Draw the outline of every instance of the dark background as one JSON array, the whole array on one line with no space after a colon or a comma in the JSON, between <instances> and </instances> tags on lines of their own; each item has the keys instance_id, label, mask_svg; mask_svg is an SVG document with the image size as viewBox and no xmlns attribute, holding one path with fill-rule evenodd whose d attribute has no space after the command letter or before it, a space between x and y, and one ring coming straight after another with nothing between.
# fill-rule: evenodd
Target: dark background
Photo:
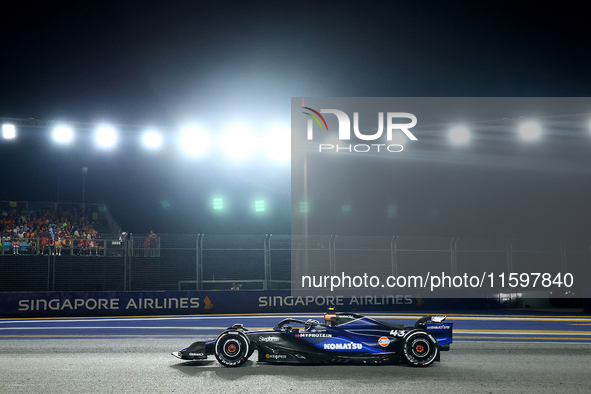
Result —
<instances>
[{"instance_id":1,"label":"dark background","mask_svg":"<svg viewBox=\"0 0 591 394\"><path fill-rule=\"evenodd\" d=\"M306 97L587 96L591 80L585 10L568 4L543 9L539 3L469 2L194 2L25 2L3 5L0 13L1 61L0 70L0 116L11 117L174 127L195 120L212 133L220 133L228 123L242 121L261 136L270 124L289 124L291 97ZM130 133L114 153L99 152L81 137L72 150L50 144L47 129L21 129L16 141L0 141L0 160L3 164L0 200L62 201L82 202L80 167L89 166L86 182L86 202L105 203L126 231L138 232L281 233L290 233L290 166L270 163L260 156L238 163L214 153L192 160L183 159L172 142L156 154L141 150ZM470 162L479 167L453 164L467 189L448 188L449 167L437 158L392 174L405 192L396 196L399 221L379 229L359 229L360 234L381 233L462 236L466 234L500 236L555 234L566 237L589 235L589 196L587 164L583 161L550 174L540 171L511 175L511 188L502 185L512 166L489 166L486 152L475 150ZM222 216L210 210L213 195L223 195L231 206ZM257 216L248 209L252 200L263 197L271 204L265 215ZM329 234L341 227L339 217L317 230ZM421 184L407 183L415 170ZM458 195L475 204L459 204Z\"/></svg>"}]
</instances>

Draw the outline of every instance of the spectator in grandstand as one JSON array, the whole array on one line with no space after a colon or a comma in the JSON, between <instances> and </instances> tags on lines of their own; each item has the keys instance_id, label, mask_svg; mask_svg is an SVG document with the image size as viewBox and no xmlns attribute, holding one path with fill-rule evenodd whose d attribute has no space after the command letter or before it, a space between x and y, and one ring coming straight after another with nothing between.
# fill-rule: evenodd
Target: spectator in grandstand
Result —
<instances>
[{"instance_id":1,"label":"spectator in grandstand","mask_svg":"<svg viewBox=\"0 0 591 394\"><path fill-rule=\"evenodd\" d=\"M149 257L149 251L151 243L151 239L148 235L148 237L146 237L143 244L144 250L144 257Z\"/></svg>"},{"instance_id":2,"label":"spectator in grandstand","mask_svg":"<svg viewBox=\"0 0 591 394\"><path fill-rule=\"evenodd\" d=\"M97 250L97 244L95 240L93 239L89 240L87 240L89 252L89 255L93 256L93 250L95 253L95 255L98 255Z\"/></svg>"},{"instance_id":3,"label":"spectator in grandstand","mask_svg":"<svg viewBox=\"0 0 591 394\"><path fill-rule=\"evenodd\" d=\"M29 239L31 251L32 256L37 254L37 242L38 244L37 238L33 238L33 237Z\"/></svg>"},{"instance_id":4,"label":"spectator in grandstand","mask_svg":"<svg viewBox=\"0 0 591 394\"><path fill-rule=\"evenodd\" d=\"M46 236L44 236L41 240L41 254L44 255L46 254L46 248L49 253L49 238Z\"/></svg>"},{"instance_id":5,"label":"spectator in grandstand","mask_svg":"<svg viewBox=\"0 0 591 394\"><path fill-rule=\"evenodd\" d=\"M13 238L12 242L13 254L15 255L19 255L20 253L21 243L19 239L17 238Z\"/></svg>"},{"instance_id":6,"label":"spectator in grandstand","mask_svg":"<svg viewBox=\"0 0 591 394\"><path fill-rule=\"evenodd\" d=\"M131 234L129 234L126 232L122 232L119 238L121 248L119 253L118 256L120 256L124 254L125 248L125 244Z\"/></svg>"},{"instance_id":7,"label":"spectator in grandstand","mask_svg":"<svg viewBox=\"0 0 591 394\"><path fill-rule=\"evenodd\" d=\"M79 241L79 251L78 255L87 255L88 253L88 241L84 238L80 240Z\"/></svg>"},{"instance_id":8,"label":"spectator in grandstand","mask_svg":"<svg viewBox=\"0 0 591 394\"><path fill-rule=\"evenodd\" d=\"M55 242L54 242L56 254L57 255L61 256L62 251L63 243L62 239L58 237L59 238L56 238Z\"/></svg>"},{"instance_id":9,"label":"spectator in grandstand","mask_svg":"<svg viewBox=\"0 0 591 394\"><path fill-rule=\"evenodd\" d=\"M151 257L156 257L156 252L157 234L156 234L152 231L151 230L149 235L150 243L150 249Z\"/></svg>"},{"instance_id":10,"label":"spectator in grandstand","mask_svg":"<svg viewBox=\"0 0 591 394\"><path fill-rule=\"evenodd\" d=\"M49 255L55 255L55 240L53 236L49 238Z\"/></svg>"},{"instance_id":11,"label":"spectator in grandstand","mask_svg":"<svg viewBox=\"0 0 591 394\"><path fill-rule=\"evenodd\" d=\"M95 241L95 254L98 256L104 256L104 251L105 249L104 245L106 245L97 238Z\"/></svg>"},{"instance_id":12,"label":"spectator in grandstand","mask_svg":"<svg viewBox=\"0 0 591 394\"><path fill-rule=\"evenodd\" d=\"M237 286L235 282L233 282L232 285L231 290L239 290L240 288L240 287L238 284Z\"/></svg>"},{"instance_id":13,"label":"spectator in grandstand","mask_svg":"<svg viewBox=\"0 0 591 394\"><path fill-rule=\"evenodd\" d=\"M79 255L80 253L80 247L79 242L80 242L77 237L73 237L71 240L71 244L72 254L75 255Z\"/></svg>"},{"instance_id":14,"label":"spectator in grandstand","mask_svg":"<svg viewBox=\"0 0 591 394\"><path fill-rule=\"evenodd\" d=\"M62 244L64 249L64 254L70 255L71 253L72 243L68 235L66 235L66 237L62 240Z\"/></svg>"}]
</instances>

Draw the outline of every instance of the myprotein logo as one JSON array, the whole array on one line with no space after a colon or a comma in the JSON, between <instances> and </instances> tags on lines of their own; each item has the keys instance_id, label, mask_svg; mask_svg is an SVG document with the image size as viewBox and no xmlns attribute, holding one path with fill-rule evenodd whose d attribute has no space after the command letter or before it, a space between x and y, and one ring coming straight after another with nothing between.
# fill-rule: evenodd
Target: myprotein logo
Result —
<instances>
[{"instance_id":1,"label":"myprotein logo","mask_svg":"<svg viewBox=\"0 0 591 394\"><path fill-rule=\"evenodd\" d=\"M318 111L309 107L302 106L302 108L308 111L302 113L310 117L307 123L307 140L314 140L314 120L322 130L330 131L325 117L321 114L331 114L337 116L338 126L338 134L339 144L323 143L319 144L319 152L325 152L329 151L336 152L351 152L364 153L372 151L377 152L386 152L397 153L402 152L403 146L398 143L391 143L393 139L394 131L401 131L410 141L416 141L417 139L413 133L409 130L417 124L417 120L416 116L410 113L402 112L387 112L385 116L383 112L378 112L378 126L377 131L368 134L360 132L359 125L359 112L353 112L353 131L354 135L358 140L365 141L376 141L383 137L384 131L384 123L386 123L386 139L389 143L367 143L350 145L351 137L351 122L349 117L345 112L335 109L321 109ZM410 122L399 123L402 119L410 120Z\"/></svg>"}]
</instances>

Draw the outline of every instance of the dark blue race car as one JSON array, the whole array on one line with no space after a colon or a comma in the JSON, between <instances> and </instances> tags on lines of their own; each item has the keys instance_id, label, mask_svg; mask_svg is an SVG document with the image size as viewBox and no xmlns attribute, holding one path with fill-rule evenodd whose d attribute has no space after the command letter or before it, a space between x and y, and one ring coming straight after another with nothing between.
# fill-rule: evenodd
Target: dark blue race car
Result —
<instances>
[{"instance_id":1,"label":"dark blue race car","mask_svg":"<svg viewBox=\"0 0 591 394\"><path fill-rule=\"evenodd\" d=\"M448 350L452 341L453 323L444 323L445 316L425 316L417 320L414 326L407 326L380 321L354 313L337 313L330 309L324 316L324 325L313 319L305 321L290 318L282 320L272 330L250 331L239 324L230 327L219 335L217 339L205 342L199 341L180 351L171 353L176 357L186 361L206 359L208 355L214 355L221 364L228 367L236 367L245 363L255 350L258 350L258 362L293 364L358 364L407 363L412 366L427 366L440 359L440 352Z\"/></svg>"}]
</instances>

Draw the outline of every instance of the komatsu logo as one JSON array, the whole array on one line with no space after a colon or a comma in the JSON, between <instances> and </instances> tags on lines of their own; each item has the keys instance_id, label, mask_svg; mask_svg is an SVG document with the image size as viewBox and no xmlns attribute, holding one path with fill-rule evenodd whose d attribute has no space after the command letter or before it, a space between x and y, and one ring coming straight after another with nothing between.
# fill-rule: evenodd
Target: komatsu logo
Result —
<instances>
[{"instance_id":1,"label":"komatsu logo","mask_svg":"<svg viewBox=\"0 0 591 394\"><path fill-rule=\"evenodd\" d=\"M322 347L326 350L355 350L362 349L362 344L356 343L325 343Z\"/></svg>"}]
</instances>

